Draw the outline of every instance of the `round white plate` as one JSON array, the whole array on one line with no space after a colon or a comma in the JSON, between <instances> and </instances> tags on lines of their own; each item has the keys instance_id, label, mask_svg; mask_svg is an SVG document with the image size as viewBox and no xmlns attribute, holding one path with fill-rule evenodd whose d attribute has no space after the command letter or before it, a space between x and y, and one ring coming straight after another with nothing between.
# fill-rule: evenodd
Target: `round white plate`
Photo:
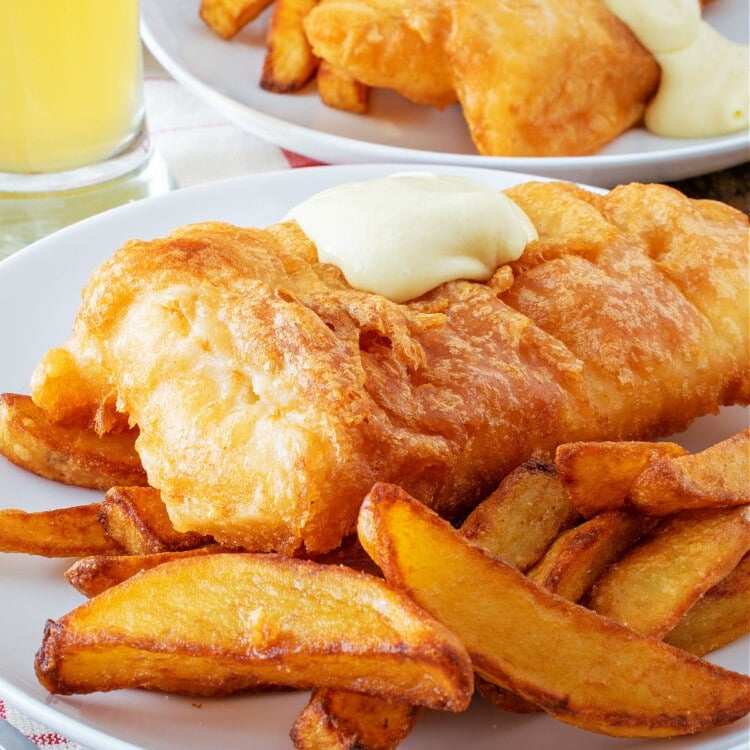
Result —
<instances>
[{"instance_id":1,"label":"round white plate","mask_svg":"<svg viewBox=\"0 0 750 750\"><path fill-rule=\"evenodd\" d=\"M706 139L670 139L658 137L640 128L629 131L596 155L580 157L487 157L477 155L458 104L443 111L410 103L389 90L373 91L371 110L366 116L347 113L322 106L313 84L300 94L280 95L263 91L258 84L264 58L268 11L230 41L221 40L198 17L199 0L141 0L143 38L154 56L180 82L239 126L280 146L329 164L392 162L440 163L524 172L608 187L627 182L668 182L734 166L750 159L750 141L747 133ZM709 5L704 12L708 20L731 40L748 42L748 0L719 0Z\"/></svg>"},{"instance_id":2,"label":"round white plate","mask_svg":"<svg viewBox=\"0 0 750 750\"><path fill-rule=\"evenodd\" d=\"M34 676L33 663L47 618L56 618L84 601L62 578L69 561L0 553L0 695L22 711L69 738L95 750L246 748L269 750L292 747L287 735L296 715L306 702L306 693L234 697L230 699L196 700L139 691L125 691L69 697L47 695ZM179 191L119 208L67 228L0 263L0 391L28 393L30 375L44 352L68 337L80 297L80 291L92 270L128 239L161 237L180 225L208 219L265 226L280 219L293 205L317 191L342 182L373 178L409 167L403 164L309 168L240 178ZM402 746L406 750L480 750L500 746L542 750L621 750L626 747L641 750L664 750L663 742L626 742L580 731L543 716L516 716L504 713L478 699L463 715L428 712ZM101 493L67 487L32 476L0 458L0 506L37 510L95 501ZM680 439L693 451L736 432L748 421L745 410L734 408L698 422ZM669 749L723 750L742 746L750 725L747 721L693 738L670 740ZM712 661L739 671L747 670L749 650L747 638L710 656ZM445 167L435 171L464 174L502 189L525 177L501 172Z\"/></svg>"}]
</instances>

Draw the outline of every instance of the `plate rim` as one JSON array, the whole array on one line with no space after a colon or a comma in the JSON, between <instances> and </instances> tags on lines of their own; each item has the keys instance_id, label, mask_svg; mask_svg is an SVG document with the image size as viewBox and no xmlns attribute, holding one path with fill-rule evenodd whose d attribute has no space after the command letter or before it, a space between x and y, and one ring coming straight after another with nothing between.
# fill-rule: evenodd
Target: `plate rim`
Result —
<instances>
[{"instance_id":1,"label":"plate rim","mask_svg":"<svg viewBox=\"0 0 750 750\"><path fill-rule=\"evenodd\" d=\"M488 156L423 150L373 142L336 134L286 120L241 102L205 81L170 54L149 21L152 13L159 13L160 3L176 0L142 0L141 26L142 38L153 56L175 79L241 128L290 150L315 142L339 154L339 159L328 159L327 163L348 163L351 158L362 163L403 161L476 167L543 175L610 187L619 182L630 181L640 171L646 176L643 181L671 181L706 173L705 171L693 172L682 165L711 158L717 161L718 169L734 166L750 159L750 131L699 139L672 139L681 145L644 152L616 153L598 153L589 155L534 157ZM666 175L664 180L654 174L661 166L678 172L677 176ZM628 178L613 180L607 172L624 171ZM318 151L304 155L319 159ZM248 125L248 115L253 126Z\"/></svg>"}]
</instances>

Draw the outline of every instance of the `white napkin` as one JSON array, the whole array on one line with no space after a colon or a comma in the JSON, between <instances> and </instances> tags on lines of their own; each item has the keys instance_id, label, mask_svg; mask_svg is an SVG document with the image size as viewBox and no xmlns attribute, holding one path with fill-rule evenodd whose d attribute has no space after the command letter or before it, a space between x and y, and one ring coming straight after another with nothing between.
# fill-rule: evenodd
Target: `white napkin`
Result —
<instances>
[{"instance_id":1,"label":"white napkin","mask_svg":"<svg viewBox=\"0 0 750 750\"><path fill-rule=\"evenodd\" d=\"M183 87L171 77L148 51L144 48L144 93L149 131L156 149L166 163L178 187L184 187L241 175L283 169L299 165L289 160L282 149L241 129Z\"/></svg>"}]
</instances>

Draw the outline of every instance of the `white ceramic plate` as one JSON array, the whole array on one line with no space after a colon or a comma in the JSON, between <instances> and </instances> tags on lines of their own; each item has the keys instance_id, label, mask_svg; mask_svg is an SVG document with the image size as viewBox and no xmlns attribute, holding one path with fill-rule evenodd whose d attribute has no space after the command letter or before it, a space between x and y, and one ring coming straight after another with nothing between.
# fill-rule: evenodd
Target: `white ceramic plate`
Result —
<instances>
[{"instance_id":1,"label":"white ceramic plate","mask_svg":"<svg viewBox=\"0 0 750 750\"><path fill-rule=\"evenodd\" d=\"M488 157L477 155L458 105L442 111L412 104L390 91L373 91L371 113L365 116L341 112L321 105L313 86L297 95L279 95L263 91L258 84L264 56L268 13L247 26L236 38L228 42L216 37L198 17L199 0L141 0L143 37L155 57L179 81L242 128L281 146L329 164L373 162L426 162L519 171L607 187L626 182L668 182L733 166L750 158L748 133L715 138L688 140L659 138L640 128L629 131L596 155L581 157L532 158ZM748 0L721 0L710 5L705 12L707 19L731 40L748 42Z\"/></svg>"},{"instance_id":2,"label":"white ceramic plate","mask_svg":"<svg viewBox=\"0 0 750 750\"><path fill-rule=\"evenodd\" d=\"M306 694L278 694L199 701L138 691L126 691L70 697L49 696L36 681L32 665L46 619L58 617L84 600L64 582L63 574L70 561L0 554L0 695L31 716L73 740L96 750L246 748L268 750L292 747L287 734L296 715L306 702ZM183 224L207 219L265 226L281 218L292 205L320 190L337 183L376 177L408 167L404 165L316 167L241 178L181 191L125 206L63 230L0 263L0 391L28 392L30 374L45 351L68 337L82 289L92 269L128 239L160 237ZM458 715L429 712L420 720L413 734L401 745L406 750L486 750L489 746L521 747L527 750L615 750L626 747L641 750L663 750L663 743L621 741L583 732L541 716L513 716L477 699L468 712ZM0 506L35 510L93 501L101 494L60 485L32 476L0 458ZM727 409L718 417L700 420L681 440L693 451L739 430L748 417L742 409ZM692 739L670 740L669 750L740 748L750 725L747 721ZM746 639L712 655L711 661L741 671L747 670L749 647ZM523 177L500 172L444 167L436 171L465 174L503 189Z\"/></svg>"}]
</instances>

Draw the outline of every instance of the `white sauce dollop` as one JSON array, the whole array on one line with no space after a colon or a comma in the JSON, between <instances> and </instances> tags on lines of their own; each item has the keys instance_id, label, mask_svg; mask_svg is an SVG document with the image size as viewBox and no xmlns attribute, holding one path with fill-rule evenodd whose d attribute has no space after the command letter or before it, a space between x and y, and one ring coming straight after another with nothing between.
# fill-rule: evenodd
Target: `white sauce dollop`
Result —
<instances>
[{"instance_id":1,"label":"white sauce dollop","mask_svg":"<svg viewBox=\"0 0 750 750\"><path fill-rule=\"evenodd\" d=\"M382 295L396 302L404 302L416 298L447 281L461 279L483 281L489 279L500 265L519 258L528 242L539 237L533 225L521 208L499 190L463 177L419 172L408 172L370 181L344 184L318 193L291 210L285 218L295 221L316 246L319 261L337 266L352 287Z\"/></svg>"},{"instance_id":2,"label":"white sauce dollop","mask_svg":"<svg viewBox=\"0 0 750 750\"><path fill-rule=\"evenodd\" d=\"M655 134L668 137L696 138L722 135L748 128L750 107L750 52L747 45L738 44L726 39L701 18L700 0L604 0L606 7L629 26L636 37L654 56L661 68L661 83L656 95L648 105L645 116L646 127Z\"/></svg>"}]
</instances>

